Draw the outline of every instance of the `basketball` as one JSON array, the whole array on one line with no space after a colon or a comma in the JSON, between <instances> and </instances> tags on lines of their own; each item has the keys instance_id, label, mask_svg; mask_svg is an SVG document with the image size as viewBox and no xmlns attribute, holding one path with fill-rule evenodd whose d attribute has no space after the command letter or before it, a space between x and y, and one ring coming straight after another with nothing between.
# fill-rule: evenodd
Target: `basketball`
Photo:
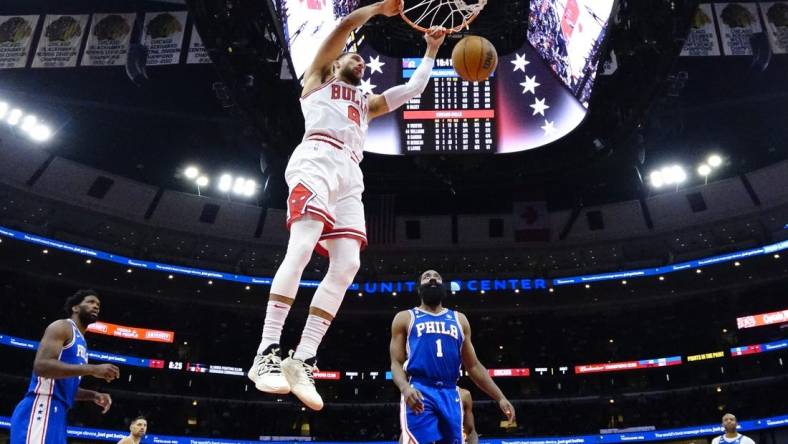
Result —
<instances>
[{"instance_id":1,"label":"basketball","mask_svg":"<svg viewBox=\"0 0 788 444\"><path fill-rule=\"evenodd\" d=\"M453 65L455 70L460 77L467 81L476 82L487 80L491 74L495 71L498 62L497 51L490 41L483 37L477 36L467 36L458 42L454 48L452 54Z\"/></svg>"}]
</instances>

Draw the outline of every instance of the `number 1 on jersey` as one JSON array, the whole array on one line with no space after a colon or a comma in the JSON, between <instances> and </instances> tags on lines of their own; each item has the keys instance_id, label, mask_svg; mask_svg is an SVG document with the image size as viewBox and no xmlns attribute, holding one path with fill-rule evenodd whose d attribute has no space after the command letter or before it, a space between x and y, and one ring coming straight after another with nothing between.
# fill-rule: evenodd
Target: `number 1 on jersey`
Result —
<instances>
[{"instance_id":1,"label":"number 1 on jersey","mask_svg":"<svg viewBox=\"0 0 788 444\"><path fill-rule=\"evenodd\" d=\"M437 339L436 341L436 345L437 349L436 354L437 357L443 357L443 355L441 339Z\"/></svg>"}]
</instances>

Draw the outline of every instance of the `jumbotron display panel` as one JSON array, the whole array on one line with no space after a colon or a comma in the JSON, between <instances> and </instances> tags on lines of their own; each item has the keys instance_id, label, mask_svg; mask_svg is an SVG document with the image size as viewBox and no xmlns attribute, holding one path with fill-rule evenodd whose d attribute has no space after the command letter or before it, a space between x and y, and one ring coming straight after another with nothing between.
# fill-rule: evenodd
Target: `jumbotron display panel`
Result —
<instances>
[{"instance_id":1,"label":"jumbotron display panel","mask_svg":"<svg viewBox=\"0 0 788 444\"><path fill-rule=\"evenodd\" d=\"M371 153L394 155L487 153L492 154L513 153L541 147L566 136L581 123L586 114L599 59L599 49L604 37L614 0L532 0L526 43L512 54L499 55L498 69L489 80L477 83L463 81L454 71L451 59L438 59L424 94L397 110L374 120L370 126L364 149ZM277 0L296 75L301 77L313 59L321 43L342 18L359 5L357 0ZM407 81L421 60L419 53L410 58L393 58L378 53L363 41L352 49L361 54L368 66L361 87L365 93L380 94L388 88Z\"/></svg>"}]
</instances>

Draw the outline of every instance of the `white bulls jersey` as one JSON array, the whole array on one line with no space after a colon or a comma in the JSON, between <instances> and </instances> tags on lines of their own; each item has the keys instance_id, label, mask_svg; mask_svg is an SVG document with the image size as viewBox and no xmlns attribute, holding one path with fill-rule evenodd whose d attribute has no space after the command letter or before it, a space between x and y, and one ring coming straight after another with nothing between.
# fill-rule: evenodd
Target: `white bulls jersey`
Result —
<instances>
[{"instance_id":1,"label":"white bulls jersey","mask_svg":"<svg viewBox=\"0 0 788 444\"><path fill-rule=\"evenodd\" d=\"M301 98L301 106L305 121L305 132L304 139L321 140L334 144L338 143L352 150L359 162L363 157L363 148L368 126L368 98L360 88L346 83L331 76L322 85Z\"/></svg>"}]
</instances>

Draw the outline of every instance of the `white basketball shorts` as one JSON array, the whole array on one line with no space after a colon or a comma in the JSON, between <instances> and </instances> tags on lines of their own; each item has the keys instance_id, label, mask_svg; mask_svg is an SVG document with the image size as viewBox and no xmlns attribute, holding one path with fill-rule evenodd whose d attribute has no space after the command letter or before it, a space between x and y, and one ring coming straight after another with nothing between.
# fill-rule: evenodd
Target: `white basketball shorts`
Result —
<instances>
[{"instance_id":1,"label":"white basketball shorts","mask_svg":"<svg viewBox=\"0 0 788 444\"><path fill-rule=\"evenodd\" d=\"M342 237L359 239L362 251L367 246L366 228L362 195L364 190L363 175L355 156L350 149L324 139L316 140L311 136L295 148L285 171L285 178L289 189L287 223L288 229L293 222L308 213L321 219L324 224L324 230L316 247L318 253L327 257L328 253L324 240Z\"/></svg>"}]
</instances>

